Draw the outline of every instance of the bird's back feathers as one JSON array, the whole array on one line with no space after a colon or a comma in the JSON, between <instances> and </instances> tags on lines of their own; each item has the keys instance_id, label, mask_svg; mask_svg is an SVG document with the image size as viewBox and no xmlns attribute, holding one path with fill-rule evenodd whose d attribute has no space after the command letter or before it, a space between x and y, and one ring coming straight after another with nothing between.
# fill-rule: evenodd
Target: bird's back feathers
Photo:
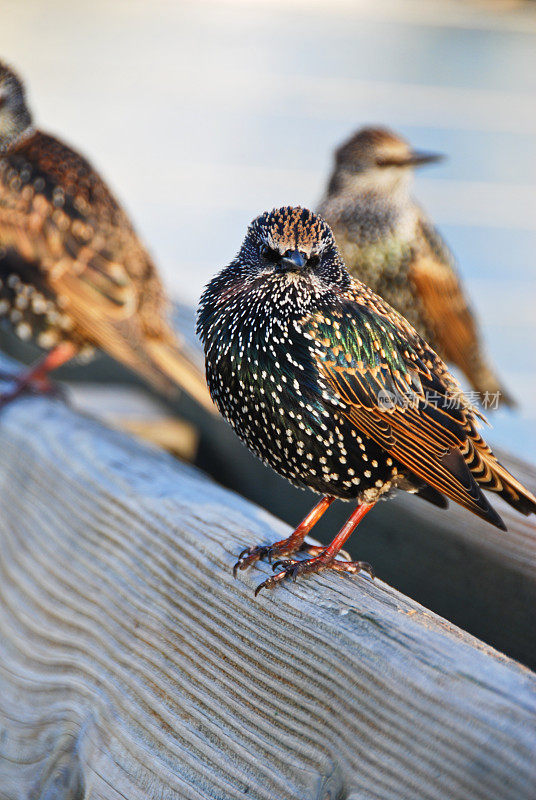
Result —
<instances>
[{"instance_id":1,"label":"bird's back feathers","mask_svg":"<svg viewBox=\"0 0 536 800\"><path fill-rule=\"evenodd\" d=\"M9 270L10 253L26 262L26 275L32 271L44 294L54 297L72 324L70 334L76 343L88 343L101 349L139 373L160 390L167 392L175 385L182 386L207 408L213 409L202 371L182 351L166 320L168 308L164 290L153 262L134 230L127 216L98 174L84 158L54 137L38 132L0 160L0 243L6 250L4 270Z\"/></svg>"},{"instance_id":2,"label":"bird's back feathers","mask_svg":"<svg viewBox=\"0 0 536 800\"><path fill-rule=\"evenodd\" d=\"M415 250L409 269L409 278L413 285L433 334L437 348L445 359L459 367L476 391L485 396L500 393L501 402L512 407L516 403L506 390L486 358L481 341L480 331L452 257L446 245L436 230L422 215L418 223L418 246Z\"/></svg>"}]
</instances>

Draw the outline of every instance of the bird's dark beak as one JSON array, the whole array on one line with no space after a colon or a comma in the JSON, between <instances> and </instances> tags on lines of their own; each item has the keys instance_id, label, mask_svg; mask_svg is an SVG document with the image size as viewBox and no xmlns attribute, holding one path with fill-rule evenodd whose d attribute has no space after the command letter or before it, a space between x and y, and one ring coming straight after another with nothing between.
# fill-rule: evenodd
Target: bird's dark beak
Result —
<instances>
[{"instance_id":1,"label":"bird's dark beak","mask_svg":"<svg viewBox=\"0 0 536 800\"><path fill-rule=\"evenodd\" d=\"M280 268L285 271L295 271L303 268L306 263L306 258L304 254L297 250L289 250L282 256L280 263Z\"/></svg>"},{"instance_id":2,"label":"bird's dark beak","mask_svg":"<svg viewBox=\"0 0 536 800\"><path fill-rule=\"evenodd\" d=\"M443 154L423 152L414 150L410 154L406 162L407 165L412 166L419 166L431 163L440 162L446 158Z\"/></svg>"},{"instance_id":3,"label":"bird's dark beak","mask_svg":"<svg viewBox=\"0 0 536 800\"><path fill-rule=\"evenodd\" d=\"M381 159L377 162L379 166L384 167L394 166L397 167L405 167L407 166L416 167L431 163L439 162L445 159L445 155L413 150L407 157L400 157L388 159Z\"/></svg>"}]
</instances>

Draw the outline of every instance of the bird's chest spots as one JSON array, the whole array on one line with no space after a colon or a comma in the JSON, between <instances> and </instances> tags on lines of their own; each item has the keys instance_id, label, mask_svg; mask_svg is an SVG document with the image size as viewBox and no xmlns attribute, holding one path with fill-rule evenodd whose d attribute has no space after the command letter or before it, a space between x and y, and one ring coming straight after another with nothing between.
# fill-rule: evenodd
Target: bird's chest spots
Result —
<instances>
[{"instance_id":1,"label":"bird's chest spots","mask_svg":"<svg viewBox=\"0 0 536 800\"><path fill-rule=\"evenodd\" d=\"M32 340L42 348L49 349L64 341L72 340L72 321L60 299L53 296L42 283L37 266L29 266L8 251L0 254L0 321L10 327L17 336L23 340Z\"/></svg>"},{"instance_id":2,"label":"bird's chest spots","mask_svg":"<svg viewBox=\"0 0 536 800\"><path fill-rule=\"evenodd\" d=\"M303 389L306 368L301 359L294 355L294 340L291 323L276 324L272 319L271 324L260 327L249 335L247 331L228 347L213 358L207 356L207 375L211 393L221 411L244 442L261 458L287 477L299 477L292 463L295 454L310 449L310 441L328 431L320 410ZM312 466L309 459L306 467Z\"/></svg>"},{"instance_id":3,"label":"bird's chest spots","mask_svg":"<svg viewBox=\"0 0 536 800\"><path fill-rule=\"evenodd\" d=\"M331 493L341 497L354 498L371 487L377 492L380 486L380 450L374 446L370 464L363 440L337 412L322 401L318 374L312 375L303 348L309 340L300 338L292 328L279 330L273 328L250 340L246 346L238 338L234 346L207 360L207 374L211 393L219 408L245 444L259 457L280 474L299 486L307 486L321 493Z\"/></svg>"},{"instance_id":4,"label":"bird's chest spots","mask_svg":"<svg viewBox=\"0 0 536 800\"><path fill-rule=\"evenodd\" d=\"M261 424L268 413L272 417L278 414L278 410L288 398L289 390L289 380L293 371L299 369L298 363L291 364L286 355L290 342L288 326L275 326L272 322L256 328L245 328L227 341L226 345L208 354L207 360L209 381L211 389L226 416L232 421L249 427Z\"/></svg>"}]
</instances>

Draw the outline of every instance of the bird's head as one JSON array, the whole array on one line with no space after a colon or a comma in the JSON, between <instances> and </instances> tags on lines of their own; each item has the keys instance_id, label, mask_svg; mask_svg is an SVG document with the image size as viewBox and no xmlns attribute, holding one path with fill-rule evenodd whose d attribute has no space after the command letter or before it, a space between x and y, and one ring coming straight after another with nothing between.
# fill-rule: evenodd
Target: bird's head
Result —
<instances>
[{"instance_id":1,"label":"bird's head","mask_svg":"<svg viewBox=\"0 0 536 800\"><path fill-rule=\"evenodd\" d=\"M266 212L255 219L249 227L237 259L247 270L250 279L266 278L280 285L302 285L309 284L318 288L345 288L349 282L349 277L338 250L330 227L322 218L306 208L288 206Z\"/></svg>"},{"instance_id":2,"label":"bird's head","mask_svg":"<svg viewBox=\"0 0 536 800\"><path fill-rule=\"evenodd\" d=\"M0 154L7 151L19 141L21 137L32 129L32 118L26 103L24 87L22 82L14 72L4 63L0 61Z\"/></svg>"},{"instance_id":3,"label":"bird's head","mask_svg":"<svg viewBox=\"0 0 536 800\"><path fill-rule=\"evenodd\" d=\"M234 260L209 282L202 295L198 308L197 331L203 341L216 343L227 335L229 342L235 334L240 337L246 329L258 332L263 325L270 325L276 320L287 321L291 315L301 315L332 301L350 286L351 279L336 246L330 227L322 218L307 209L299 207L282 207L260 215L250 224L240 250Z\"/></svg>"},{"instance_id":4,"label":"bird's head","mask_svg":"<svg viewBox=\"0 0 536 800\"><path fill-rule=\"evenodd\" d=\"M413 168L441 160L441 155L413 150L404 139L388 129L379 127L367 127L359 130L336 150L334 170L330 183L329 192L337 192L343 189L368 190L391 193L408 188Z\"/></svg>"}]
</instances>

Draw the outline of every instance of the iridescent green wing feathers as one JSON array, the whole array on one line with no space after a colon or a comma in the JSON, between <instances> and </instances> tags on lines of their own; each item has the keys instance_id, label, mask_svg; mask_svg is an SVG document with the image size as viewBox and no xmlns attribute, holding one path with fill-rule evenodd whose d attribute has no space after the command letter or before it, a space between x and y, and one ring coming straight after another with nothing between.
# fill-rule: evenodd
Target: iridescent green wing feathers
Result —
<instances>
[{"instance_id":1,"label":"iridescent green wing feathers","mask_svg":"<svg viewBox=\"0 0 536 800\"><path fill-rule=\"evenodd\" d=\"M401 316L364 286L356 283L339 304L328 312L314 314L302 323L307 337L312 341L317 370L326 383L325 402L335 406L358 430L376 441L417 476L450 498L500 527L505 527L478 487L475 476L488 488L501 492L506 489L496 472L510 479L476 431L475 410L470 407L454 379L436 354Z\"/></svg>"}]
</instances>

